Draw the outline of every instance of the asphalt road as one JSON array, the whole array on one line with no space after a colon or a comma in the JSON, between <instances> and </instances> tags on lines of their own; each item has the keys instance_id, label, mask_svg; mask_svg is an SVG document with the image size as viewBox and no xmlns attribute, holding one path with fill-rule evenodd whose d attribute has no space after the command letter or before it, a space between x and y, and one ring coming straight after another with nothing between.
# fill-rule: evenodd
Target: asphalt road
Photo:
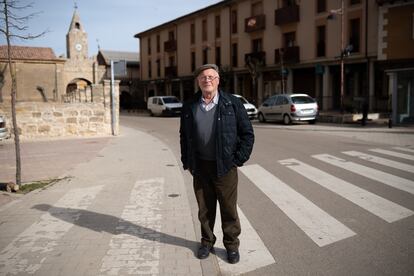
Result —
<instances>
[{"instance_id":1,"label":"asphalt road","mask_svg":"<svg viewBox=\"0 0 414 276\"><path fill-rule=\"evenodd\" d=\"M261 124L254 122L256 140L252 157L239 171L239 206L274 260L272 264L260 267L246 275L414 275L414 199L413 190L414 186L413 159L414 140L403 132L388 136L388 130L338 128L334 126L312 127L305 125L284 126L276 124ZM159 138L169 146L179 161L179 118L122 116L122 124L146 132ZM191 177L184 171L184 177L194 218L196 218L196 206L192 192Z\"/></svg>"}]
</instances>

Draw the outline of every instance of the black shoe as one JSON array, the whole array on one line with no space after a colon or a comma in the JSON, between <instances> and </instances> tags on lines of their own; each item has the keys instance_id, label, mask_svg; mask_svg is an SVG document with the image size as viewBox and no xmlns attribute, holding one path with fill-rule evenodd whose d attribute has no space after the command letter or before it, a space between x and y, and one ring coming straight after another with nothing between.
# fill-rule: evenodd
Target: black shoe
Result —
<instances>
[{"instance_id":1,"label":"black shoe","mask_svg":"<svg viewBox=\"0 0 414 276\"><path fill-rule=\"evenodd\" d=\"M228 262L231 264L235 264L239 262L240 258L239 252L237 251L227 250Z\"/></svg>"},{"instance_id":2,"label":"black shoe","mask_svg":"<svg viewBox=\"0 0 414 276\"><path fill-rule=\"evenodd\" d=\"M198 249L197 257L200 259L205 259L209 256L210 250L211 248L207 246L203 245Z\"/></svg>"}]
</instances>

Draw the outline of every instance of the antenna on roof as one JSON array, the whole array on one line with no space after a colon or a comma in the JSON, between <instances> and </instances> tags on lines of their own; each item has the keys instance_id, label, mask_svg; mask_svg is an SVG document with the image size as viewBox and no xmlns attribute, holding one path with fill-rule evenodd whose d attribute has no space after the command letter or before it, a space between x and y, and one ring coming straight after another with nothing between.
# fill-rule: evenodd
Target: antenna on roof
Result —
<instances>
[{"instance_id":1,"label":"antenna on roof","mask_svg":"<svg viewBox=\"0 0 414 276\"><path fill-rule=\"evenodd\" d=\"M96 39L98 50L99 52L100 50L99 39Z\"/></svg>"}]
</instances>

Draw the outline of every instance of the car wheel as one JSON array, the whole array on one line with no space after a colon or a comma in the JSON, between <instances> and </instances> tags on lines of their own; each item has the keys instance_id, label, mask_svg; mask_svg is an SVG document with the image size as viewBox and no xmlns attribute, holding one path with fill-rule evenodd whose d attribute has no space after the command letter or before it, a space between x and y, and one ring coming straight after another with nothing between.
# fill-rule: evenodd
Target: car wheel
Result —
<instances>
[{"instance_id":1,"label":"car wheel","mask_svg":"<svg viewBox=\"0 0 414 276\"><path fill-rule=\"evenodd\" d=\"M263 122L261 123L266 122L266 120L263 114L261 113L259 113L258 118L259 122Z\"/></svg>"},{"instance_id":2,"label":"car wheel","mask_svg":"<svg viewBox=\"0 0 414 276\"><path fill-rule=\"evenodd\" d=\"M285 114L283 118L283 121L285 125L290 125L291 124L291 120L289 116L290 115Z\"/></svg>"},{"instance_id":3,"label":"car wheel","mask_svg":"<svg viewBox=\"0 0 414 276\"><path fill-rule=\"evenodd\" d=\"M315 124L316 123L316 119L312 120L307 121L310 123L308 124Z\"/></svg>"}]
</instances>

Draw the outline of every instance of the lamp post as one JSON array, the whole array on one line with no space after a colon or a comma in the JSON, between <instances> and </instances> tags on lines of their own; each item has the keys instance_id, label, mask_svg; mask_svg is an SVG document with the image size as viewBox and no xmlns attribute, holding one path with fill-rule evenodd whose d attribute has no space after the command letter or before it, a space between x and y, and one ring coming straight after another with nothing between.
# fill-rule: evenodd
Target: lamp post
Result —
<instances>
[{"instance_id":1,"label":"lamp post","mask_svg":"<svg viewBox=\"0 0 414 276\"><path fill-rule=\"evenodd\" d=\"M328 19L331 19L333 14L337 14L341 16L340 28L341 36L340 49L341 47L340 60L340 105L341 113L345 112L344 111L344 105L343 101L344 95L344 53L345 49L344 42L344 13L344 0L341 0L341 8L335 10L331 10Z\"/></svg>"}]
</instances>

